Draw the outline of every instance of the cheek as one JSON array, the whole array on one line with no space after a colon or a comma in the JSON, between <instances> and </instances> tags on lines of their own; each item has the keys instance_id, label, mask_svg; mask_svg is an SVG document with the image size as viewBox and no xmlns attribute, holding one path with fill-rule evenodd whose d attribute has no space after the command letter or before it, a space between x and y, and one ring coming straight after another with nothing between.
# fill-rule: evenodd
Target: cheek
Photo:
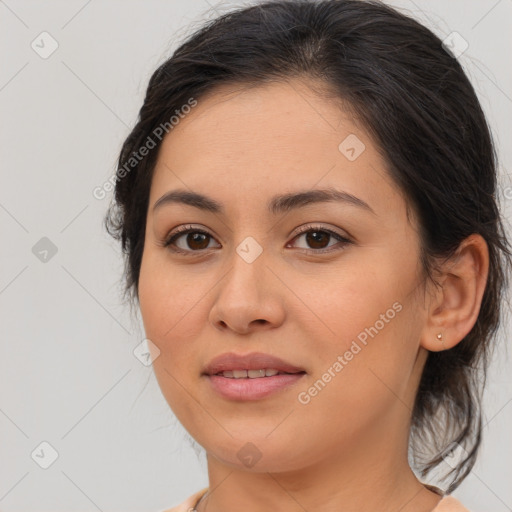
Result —
<instances>
[{"instance_id":1,"label":"cheek","mask_svg":"<svg viewBox=\"0 0 512 512\"><path fill-rule=\"evenodd\" d=\"M201 310L197 306L201 294L197 287L192 286L177 269L165 264L160 256L146 252L143 256L139 281L139 302L146 337L158 347L159 353L152 366L160 388L170 408L181 415L197 413L193 408L194 403L189 394L195 391L189 383L191 377L197 371L197 350L193 349L194 341L200 337L196 331L201 325L197 317Z\"/></svg>"},{"instance_id":2,"label":"cheek","mask_svg":"<svg viewBox=\"0 0 512 512\"><path fill-rule=\"evenodd\" d=\"M315 313L318 320L315 324L320 326L323 334L320 338L327 346L331 346L339 351L349 350L352 340L358 340L362 346L374 337L381 338L391 330L390 326L399 317L402 306L400 300L403 295L398 291L396 283L400 283L400 277L396 275L396 281L391 276L391 270L386 273L372 271L369 267L361 270L351 267L350 273L345 272L333 273L327 276L311 280L309 285L302 290L301 298L306 308Z\"/></svg>"},{"instance_id":3,"label":"cheek","mask_svg":"<svg viewBox=\"0 0 512 512\"><path fill-rule=\"evenodd\" d=\"M165 262L165 256L155 255L148 253L143 255L139 283L139 299L141 312L147 337L151 339L163 350L171 348L172 340L180 339L184 341L194 338L201 326L198 316L203 316L204 312L201 308L201 300L205 298L205 293L209 288L205 279L191 279L189 273L185 272L176 265L172 266Z\"/></svg>"},{"instance_id":4,"label":"cheek","mask_svg":"<svg viewBox=\"0 0 512 512\"><path fill-rule=\"evenodd\" d=\"M400 393L408 378L412 367L417 346L414 339L416 321L411 305L405 302L407 294L403 276L394 275L391 271L374 273L368 270L337 281L331 279L323 294L307 293L311 310L318 311L321 322L316 321L317 333L310 332L309 336L315 340L317 363L309 382L315 389L303 389L307 394L305 402L311 397L311 403L317 401L318 406L325 407L337 403L347 410L360 411L364 414L373 414L372 409L381 410L381 405L395 399L392 390Z\"/></svg>"}]
</instances>

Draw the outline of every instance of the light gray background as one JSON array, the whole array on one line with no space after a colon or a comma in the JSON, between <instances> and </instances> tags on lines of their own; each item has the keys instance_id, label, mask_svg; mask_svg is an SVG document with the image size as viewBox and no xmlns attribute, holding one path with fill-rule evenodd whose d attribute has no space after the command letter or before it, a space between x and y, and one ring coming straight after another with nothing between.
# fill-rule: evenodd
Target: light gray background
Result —
<instances>
[{"instance_id":1,"label":"light gray background","mask_svg":"<svg viewBox=\"0 0 512 512\"><path fill-rule=\"evenodd\" d=\"M0 0L0 29L2 64L0 69L1 153L0 223L1 227L0 298L1 317L0 372L0 510L5 512L48 511L156 511L174 505L208 483L202 452L197 455L164 400L150 368L142 365L132 352L144 337L141 323L121 304L119 290L122 262L118 245L105 234L101 223L110 198L95 200L91 191L115 173L117 152L138 115L150 74L191 31L213 16L243 3L207 0L93 1L74 0L37 2ZM443 38L457 30L470 45L460 59L474 84L499 145L503 186L501 194L508 220L512 195L507 173L511 166L512 70L510 63L512 23L512 0L488 1L404 0L389 2L410 12ZM512 509L512 440L512 384L510 357L502 344L491 368L485 403L486 430L481 456L472 473L454 494L475 512L503 512ZM49 32L60 46L51 56L44 60L30 46L43 30ZM47 469L40 468L30 455L45 440L58 451L58 459ZM31 250L42 237L50 238L58 252L44 263ZM506 323L508 341L512 326Z\"/></svg>"}]
</instances>

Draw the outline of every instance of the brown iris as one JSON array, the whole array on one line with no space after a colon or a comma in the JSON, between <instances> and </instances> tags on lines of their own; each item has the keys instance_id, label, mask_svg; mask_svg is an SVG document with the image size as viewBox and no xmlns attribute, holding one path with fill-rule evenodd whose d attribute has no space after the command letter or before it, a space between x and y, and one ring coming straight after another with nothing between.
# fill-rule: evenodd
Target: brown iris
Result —
<instances>
[{"instance_id":1,"label":"brown iris","mask_svg":"<svg viewBox=\"0 0 512 512\"><path fill-rule=\"evenodd\" d=\"M331 235L325 232L321 231L311 231L306 234L306 238L307 242L310 247L320 249L325 247L325 245L322 245L322 241L326 241L328 245L328 243ZM320 246L316 245L320 243Z\"/></svg>"},{"instance_id":2,"label":"brown iris","mask_svg":"<svg viewBox=\"0 0 512 512\"><path fill-rule=\"evenodd\" d=\"M209 243L209 235L201 233L191 233L187 234L186 240L188 246L192 249L202 250L207 248ZM193 245L197 243L199 246Z\"/></svg>"}]
</instances>

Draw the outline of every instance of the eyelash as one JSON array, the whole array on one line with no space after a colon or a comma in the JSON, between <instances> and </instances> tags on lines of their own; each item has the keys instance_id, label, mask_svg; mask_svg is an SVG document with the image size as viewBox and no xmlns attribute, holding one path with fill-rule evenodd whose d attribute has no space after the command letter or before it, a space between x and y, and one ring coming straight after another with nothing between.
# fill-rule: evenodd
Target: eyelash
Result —
<instances>
[{"instance_id":1,"label":"eyelash","mask_svg":"<svg viewBox=\"0 0 512 512\"><path fill-rule=\"evenodd\" d=\"M311 232L318 232L327 233L342 243L342 247L336 248L336 245L330 248L324 249L300 249L305 252L316 254L323 254L332 252L338 250L343 250L344 246L353 243L351 240L329 229L328 229L321 226L310 225L302 227L299 232L294 236L293 240L306 233ZM189 233L199 233L207 236L213 238L211 234L199 228L195 228L191 225L184 225L179 228L163 241L162 246L168 248L173 252L191 256L203 253L209 249L198 250L194 251L190 250L184 250L171 246L179 237Z\"/></svg>"}]
</instances>

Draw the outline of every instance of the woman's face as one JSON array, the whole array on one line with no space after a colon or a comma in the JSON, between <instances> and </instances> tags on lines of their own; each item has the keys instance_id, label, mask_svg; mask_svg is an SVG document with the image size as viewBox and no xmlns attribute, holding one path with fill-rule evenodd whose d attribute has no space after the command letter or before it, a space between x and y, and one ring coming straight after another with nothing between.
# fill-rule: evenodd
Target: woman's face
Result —
<instances>
[{"instance_id":1,"label":"woman's face","mask_svg":"<svg viewBox=\"0 0 512 512\"><path fill-rule=\"evenodd\" d=\"M161 351L152 364L163 394L181 423L208 453L229 466L260 471L282 471L305 467L330 457L367 457L368 463L390 449L404 457L412 405L427 352L421 346L426 315L420 287L419 242L416 230L406 217L406 203L386 171L384 161L366 133L342 109L315 94L299 81L244 90L224 87L201 101L173 127L162 143L151 187L138 294L146 335ZM242 355L258 353L280 358L302 373L235 380L229 376L204 375L206 366L216 357L228 353ZM155 203L166 194L176 190L203 195L218 206L218 212L196 202L164 201L154 210ZM330 200L275 199L327 189L338 191L340 197ZM162 245L181 227L192 228L167 247ZM279 364L258 359L254 365L271 369Z\"/></svg>"}]
</instances>

